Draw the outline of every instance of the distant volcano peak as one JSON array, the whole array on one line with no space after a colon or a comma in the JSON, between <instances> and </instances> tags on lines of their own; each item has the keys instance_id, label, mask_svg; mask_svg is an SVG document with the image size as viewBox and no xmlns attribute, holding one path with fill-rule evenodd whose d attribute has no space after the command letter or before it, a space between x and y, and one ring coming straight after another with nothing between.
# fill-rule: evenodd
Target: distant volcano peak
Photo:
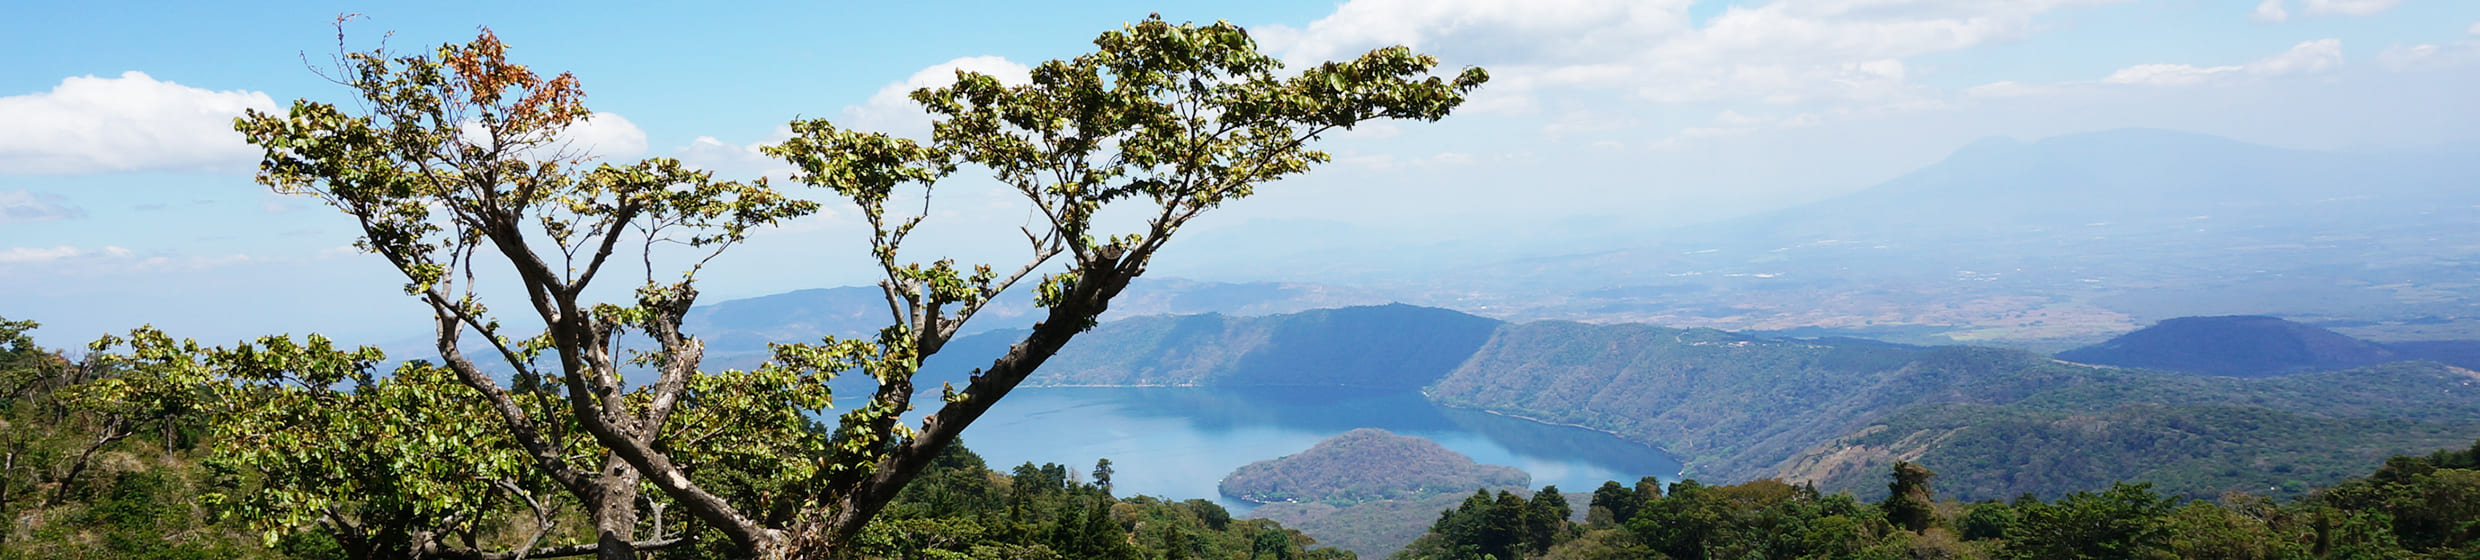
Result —
<instances>
[{"instance_id":1,"label":"distant volcano peak","mask_svg":"<svg viewBox=\"0 0 2480 560\"><path fill-rule=\"evenodd\" d=\"M2299 372L2351 368L2400 359L2397 353L2381 345L2357 339L2314 326L2269 316L2236 315L2171 318L2099 344L2056 354L2057 359L2081 363L2157 369L2233 377L2267 377Z\"/></svg>"}]
</instances>

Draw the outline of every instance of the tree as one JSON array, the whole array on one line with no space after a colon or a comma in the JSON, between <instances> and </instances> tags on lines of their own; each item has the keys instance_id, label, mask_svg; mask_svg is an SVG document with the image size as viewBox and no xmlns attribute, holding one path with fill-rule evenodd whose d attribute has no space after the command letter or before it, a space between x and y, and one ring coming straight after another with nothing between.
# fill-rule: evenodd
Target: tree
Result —
<instances>
[{"instance_id":1,"label":"tree","mask_svg":"<svg viewBox=\"0 0 2480 560\"><path fill-rule=\"evenodd\" d=\"M1933 493L1927 481L1937 473L1917 464L1906 461L1899 461L1892 467L1892 481L1888 484L1890 495L1880 506L1889 520L1915 533L1926 530L1935 520Z\"/></svg>"},{"instance_id":2,"label":"tree","mask_svg":"<svg viewBox=\"0 0 2480 560\"><path fill-rule=\"evenodd\" d=\"M164 445L173 445L169 434L178 423L202 407L204 399L199 389L205 375L196 358L197 346L193 343L176 343L149 326L134 330L128 339L107 335L88 346L95 353L77 365L54 395L63 411L81 417L93 431L87 434L45 506L62 505L76 488L98 452L118 442L151 429L165 432ZM113 354L106 351L126 344L130 349L129 354Z\"/></svg>"},{"instance_id":3,"label":"tree","mask_svg":"<svg viewBox=\"0 0 2480 560\"><path fill-rule=\"evenodd\" d=\"M322 102L298 101L283 115L252 112L235 125L264 152L259 180L281 193L312 196L358 220L361 249L380 255L404 275L406 292L430 307L442 367L522 462L586 511L603 558L625 558L654 542L638 537L641 497L678 507L747 556L822 557L848 541L963 430L1096 318L1185 223L1270 181L1307 172L1329 156L1307 147L1321 135L1377 119L1437 120L1448 114L1487 74L1472 68L1451 79L1426 75L1437 61L1399 46L1309 68L1289 77L1236 25L1172 25L1156 17L1099 36L1094 53L1038 65L1026 85L1006 86L989 76L960 71L956 85L913 92L935 119L929 143L837 128L825 120L795 121L793 138L764 150L796 167L793 179L850 202L873 227L869 245L893 321L873 339L778 345L773 361L754 371L702 372L700 342L680 324L697 297L697 271L760 227L816 211L817 204L780 193L766 181L722 182L665 157L613 165L567 149L559 133L589 116L578 81L566 74L547 79L506 59L504 46L486 29L475 41L409 57L377 51L344 53L336 80L355 90L365 109L354 115ZM1012 269L912 261L902 245L928 215L891 209L890 202L929 189L961 166L981 167L1031 202L1043 219L1023 231L1029 255ZM939 408L914 429L899 420L913 406L913 374L991 299L1029 277L1044 314L1024 339L961 387L946 387ZM872 376L878 389L828 427L811 422L830 406L826 379L846 371ZM495 314L477 279L513 282L524 295L518 316ZM622 271L644 273L627 302L597 301L593 283ZM1145 216L1135 231L1107 232L1095 219L1110 207ZM643 336L652 349L631 353L616 340ZM470 341L490 357L487 369L465 351ZM623 381L630 367L649 369L641 382ZM719 478L717 465L741 466L729 482Z\"/></svg>"},{"instance_id":4,"label":"tree","mask_svg":"<svg viewBox=\"0 0 2480 560\"><path fill-rule=\"evenodd\" d=\"M264 337L247 344L207 350L205 363L219 378L209 386L219 406L210 431L212 463L255 484L207 495L228 513L255 526L269 542L298 527L317 526L330 535L349 558L513 558L570 556L595 552L600 543L545 544L572 508L589 503L560 499L561 487L529 463L531 458L498 425L487 403L466 397L456 373L425 361L410 361L383 375L376 372L383 355L372 348L338 349L325 337L311 335L299 343L287 337ZM565 451L585 448L588 437L563 421L551 441ZM559 410L537 399L518 400L526 414L557 421ZM659 537L633 543L638 549L679 545L680 539ZM491 540L500 528L514 529L515 540Z\"/></svg>"},{"instance_id":5,"label":"tree","mask_svg":"<svg viewBox=\"0 0 2480 560\"><path fill-rule=\"evenodd\" d=\"M2154 494L2149 483L2113 483L2111 488L2101 493L2075 492L2053 503L2016 504L2019 519L2007 529L2008 549L2032 558L2089 559L2136 557L2158 551L2165 537L2162 521L2177 505L2177 499Z\"/></svg>"},{"instance_id":6,"label":"tree","mask_svg":"<svg viewBox=\"0 0 2480 560\"><path fill-rule=\"evenodd\" d=\"M1106 458L1100 458L1092 472L1094 483L1106 496L1112 492L1112 476L1114 472L1111 462Z\"/></svg>"},{"instance_id":7,"label":"tree","mask_svg":"<svg viewBox=\"0 0 2480 560\"><path fill-rule=\"evenodd\" d=\"M1616 481L1605 481L1594 493L1589 505L1590 511L1607 512L1609 522L1613 524L1624 524L1634 516L1638 502L1635 493L1627 487L1621 485Z\"/></svg>"},{"instance_id":8,"label":"tree","mask_svg":"<svg viewBox=\"0 0 2480 560\"><path fill-rule=\"evenodd\" d=\"M1554 544L1561 530L1565 528L1572 511L1571 507L1555 485L1547 485L1533 495L1526 508L1525 519L1525 541L1531 553L1537 554L1545 551Z\"/></svg>"}]
</instances>

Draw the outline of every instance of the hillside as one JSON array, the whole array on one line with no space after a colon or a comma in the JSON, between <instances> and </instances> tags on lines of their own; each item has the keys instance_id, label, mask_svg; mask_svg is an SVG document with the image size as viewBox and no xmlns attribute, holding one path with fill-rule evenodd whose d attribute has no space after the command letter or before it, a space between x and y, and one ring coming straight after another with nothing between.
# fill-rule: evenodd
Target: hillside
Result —
<instances>
[{"instance_id":1,"label":"hillside","mask_svg":"<svg viewBox=\"0 0 2480 560\"><path fill-rule=\"evenodd\" d=\"M2429 360L2450 364L2467 369L2480 369L2480 340L2441 340L2431 341L2398 342L2386 345L2391 349L2409 359Z\"/></svg>"},{"instance_id":2,"label":"hillside","mask_svg":"<svg viewBox=\"0 0 2480 560\"><path fill-rule=\"evenodd\" d=\"M1870 495L1875 471L1894 460L1913 459L1948 474L1958 490L1975 496L2005 498L2128 479L2156 481L2171 493L2201 496L2232 488L2294 489L2325 483L2368 458L2479 435L2480 393L2467 389L2467 371L2436 363L2402 363L2254 379L2078 365L2012 349L1911 346L1848 338L1782 338L1713 330L1555 322L1510 324L1441 309L1389 304L1246 318L1214 314L1142 317L1105 323L1078 338L1026 383L1030 386L1319 386L1421 392L1440 405L1581 426L1662 448L1686 465L1685 475L1722 483L1781 476ZM2226 360L2256 359L2281 340L2307 350L2278 363L2291 372L2390 356L2463 358L2469 344L2445 342L2376 346L2303 324L2263 318L2203 318L2204 325L2249 335L2194 335L2180 319L2130 341L2183 333ZM960 338L927 364L919 385L930 391L985 363L1020 336L1010 329ZM867 378L838 379L839 395L867 391Z\"/></svg>"},{"instance_id":3,"label":"hillside","mask_svg":"<svg viewBox=\"0 0 2480 560\"><path fill-rule=\"evenodd\" d=\"M1871 387L1904 385L1915 377L1904 367L1923 351L1904 346L1770 339L1706 329L1674 329L1641 325L1590 325L1557 321L1505 326L1467 362L1426 390L1432 399L1444 405L1495 411L1555 423L1580 425L1663 447L1686 463L1689 476L1738 480L1760 476L1772 463L1837 434L1899 395L1880 397Z\"/></svg>"},{"instance_id":4,"label":"hillside","mask_svg":"<svg viewBox=\"0 0 2480 560\"><path fill-rule=\"evenodd\" d=\"M2330 483L2367 460L2480 436L2480 374L2432 362L2405 362L2346 371L2308 373L2265 380L2079 366L2020 351L1963 347L1919 348L1843 341L1769 339L1707 330L1546 322L1505 326L1474 358L1427 390L1437 402L1595 428L1663 447L1687 465L1686 477L1727 482L1770 476L1817 482L1826 490L1881 491L1883 467L1899 459L1918 462L1957 480L1958 490L1977 497L2008 498L2026 492L2046 493L2127 479L2159 482L2166 492L2205 496L2230 488L2295 489Z\"/></svg>"},{"instance_id":5,"label":"hillside","mask_svg":"<svg viewBox=\"0 0 2480 560\"><path fill-rule=\"evenodd\" d=\"M799 290L763 296L710 302L696 306L684 319L684 331L700 336L707 343L707 363L714 368L747 368L767 358L767 342L813 342L824 336L867 337L889 324L884 294L874 285ZM1218 313L1245 316L1302 312L1306 310L1387 303L1390 299L1368 290L1313 284L1277 282L1226 283L1167 278L1143 278L1132 283L1102 318L1106 321L1150 315ZM1001 295L967 325L962 336L1026 328L1039 318L1030 296L1021 288Z\"/></svg>"},{"instance_id":6,"label":"hillside","mask_svg":"<svg viewBox=\"0 0 2480 560\"><path fill-rule=\"evenodd\" d=\"M1315 538L1320 543L1351 551L1366 559L1385 558L1426 533L1442 511L1452 508L1466 497L1462 493L1443 493L1415 500L1380 500L1339 507L1323 503L1275 503L1262 505L1250 512L1247 517L1272 521Z\"/></svg>"},{"instance_id":7,"label":"hillside","mask_svg":"<svg viewBox=\"0 0 2480 560\"><path fill-rule=\"evenodd\" d=\"M1362 428L1329 438L1298 454L1245 465L1224 478L1219 488L1224 495L1255 502L1316 502L1344 506L1379 500L1416 500L1441 494L1464 492L1479 488L1524 488L1530 481L1529 475L1512 467L1483 465L1427 439L1396 435L1385 430Z\"/></svg>"},{"instance_id":8,"label":"hillside","mask_svg":"<svg viewBox=\"0 0 2480 560\"><path fill-rule=\"evenodd\" d=\"M2314 326L2266 316L2175 317L2102 343L2058 353L2058 359L2080 363L2156 369L2233 377L2267 377L2306 371L2346 369L2401 359L2401 355L2383 345L2362 341Z\"/></svg>"},{"instance_id":9,"label":"hillside","mask_svg":"<svg viewBox=\"0 0 2480 560\"><path fill-rule=\"evenodd\" d=\"M1234 317L1217 314L1142 317L1106 323L1074 340L1026 382L1030 385L1133 385L1156 386L1213 385L1314 385L1409 389L1424 386L1451 371L1485 341L1498 326L1497 321L1447 310L1397 304L1320 310L1260 317Z\"/></svg>"},{"instance_id":10,"label":"hillside","mask_svg":"<svg viewBox=\"0 0 2480 560\"><path fill-rule=\"evenodd\" d=\"M2472 531L2480 506L2480 446L2459 443L2423 453L2392 456L2344 468L2355 475L2289 500L2242 492L2195 500L2159 493L2151 483L2116 481L2063 493L2052 499L2021 495L2009 500L1959 501L1942 473L1912 465L1882 470L1877 480L1897 489L1868 500L1771 479L1719 486L1690 481L1628 488L1614 481L1591 494L1592 511L1582 523L1556 521L1557 503L1525 499L1511 493L1476 495L1440 515L1428 531L1390 560L1460 560L1478 557L1562 559L1664 558L2221 559L2402 558L2480 558L2480 534Z\"/></svg>"}]
</instances>

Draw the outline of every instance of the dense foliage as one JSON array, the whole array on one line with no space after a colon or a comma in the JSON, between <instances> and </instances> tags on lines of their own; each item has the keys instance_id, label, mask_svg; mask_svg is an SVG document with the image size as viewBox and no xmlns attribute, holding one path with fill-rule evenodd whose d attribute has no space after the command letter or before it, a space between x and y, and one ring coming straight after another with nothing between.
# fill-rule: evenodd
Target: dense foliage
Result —
<instances>
[{"instance_id":1,"label":"dense foliage","mask_svg":"<svg viewBox=\"0 0 2480 560\"><path fill-rule=\"evenodd\" d=\"M1205 499L1171 501L1150 497L1114 498L1100 474L1107 470L1107 460L1097 465L1093 481L1080 480L1077 472L1057 464L1022 464L1003 474L987 468L979 456L954 446L892 503L884 515L861 534L856 552L881 558L1112 559L1258 559L1337 560L1355 557L1347 551L1314 546L1316 541L1268 520L1235 519L1222 507Z\"/></svg>"},{"instance_id":2,"label":"dense foliage","mask_svg":"<svg viewBox=\"0 0 2480 560\"><path fill-rule=\"evenodd\" d=\"M931 116L931 138L911 139L843 128L823 118L792 121L789 138L759 150L792 166L791 178L868 222L868 257L889 312L874 336L772 344L772 360L752 370L705 368L703 343L683 326L698 297L698 272L756 231L822 210L821 203L776 189L768 180L726 181L670 158L604 162L565 136L593 116L576 76L540 74L509 59L507 46L490 32L427 52L340 51L330 78L352 90L352 104L297 100L283 112L249 111L234 126L262 154L257 180L277 193L314 199L355 220L357 246L400 272L405 293L429 307L438 363L415 365L411 375L453 383L390 384L367 410L410 407L423 422L367 423L352 415L294 414L351 378L356 399L373 386L364 354L270 340L263 360L248 349L206 373L277 392L236 462L268 473L262 519L295 526L322 524L381 555L524 556L581 545L610 560L683 543L644 517L673 508L696 522L687 532L727 540L740 555L776 558L835 556L967 427L1097 319L1186 223L1275 181L1307 173L1332 157L1312 147L1320 137L1379 120L1441 120L1488 77L1480 68L1436 77L1437 59L1398 46L1288 71L1237 25L1172 23L1155 16L1096 36L1092 53L1040 63L1018 84L970 71L908 96ZM904 244L935 211L932 189L958 170L983 171L1040 217L1022 226L1023 253L999 264L958 263ZM1041 317L1009 349L938 393L937 410L908 426L924 359L939 354L983 308L1015 286L1029 291ZM511 549L473 537L493 512L519 505L534 512L536 538L553 530L551 511L571 503L588 518L592 541L536 551L534 536ZM851 373L875 383L836 411L829 379ZM338 463L385 465L402 485L366 484ZM295 427L312 436L298 443L260 428ZM512 282L515 292L476 289L483 282Z\"/></svg>"},{"instance_id":3,"label":"dense foliage","mask_svg":"<svg viewBox=\"0 0 2480 560\"><path fill-rule=\"evenodd\" d=\"M2359 369L2250 379L2080 366L2020 351L1965 347L1922 348L1842 340L1775 339L1696 329L1542 322L1504 326L1474 357L1426 391L1437 402L1592 428L1661 446L1684 462L1691 476L1729 480L1777 477L1871 498L1882 496L1878 477L1896 461L1909 460L1950 475L1950 489L1966 499L2007 498L2030 491L2048 498L2125 479L2149 482L2172 494L2200 498L2234 490L2286 495L2333 483L2390 454L2448 446L2480 436L2480 377L2434 362L2398 362Z\"/></svg>"},{"instance_id":4,"label":"dense foliage","mask_svg":"<svg viewBox=\"0 0 2480 560\"><path fill-rule=\"evenodd\" d=\"M2027 494L2009 502L1932 502L1934 473L1907 463L1895 468L1890 499L1875 503L1766 478L1731 486L1706 486L1689 479L1669 486L1608 484L1596 491L1585 523L1554 522L1540 501L1480 493L1442 515L1428 534L1391 558L1402 560L1457 559L1695 559L1745 558L1954 559L2154 559L2469 558L2480 554L2480 442L2466 451L2440 451L2424 457L2396 456L2373 473L2286 503L2238 492L2207 501L2160 495L2148 484L2115 483L2099 491L2075 491L2049 502Z\"/></svg>"},{"instance_id":5,"label":"dense foliage","mask_svg":"<svg viewBox=\"0 0 2480 560\"><path fill-rule=\"evenodd\" d=\"M450 468L403 458L376 438L346 443L363 446L350 453L327 449L336 433L300 432L285 436L286 443L248 440L237 428L279 420L267 414L338 415L394 431L459 407L414 399L425 384L453 383L435 368L407 366L384 378L344 380L331 392L311 394L298 385L212 382L164 375L181 361L143 362L144 348L229 356L232 351L165 344L159 333L143 329L115 345L123 350L71 359L33 344L25 335L33 322L0 322L0 474L0 560L101 559L190 560L237 558L333 559L402 557L387 552L418 537L379 530L402 526L448 533L453 542L528 550L530 557L574 556L591 548L521 545L585 533L584 513L547 495L485 500L481 495L524 487L488 479L493 469L523 473L509 465L461 465L458 477L405 471L414 468ZM949 448L857 536L852 553L877 558L1094 559L1336 559L1353 557L1268 520L1240 520L1210 501L1111 496L1107 459L1090 471L1090 481L1065 466L1025 464L1003 474L960 445ZM739 557L726 538L657 512L646 529L666 541L694 532L681 544L645 553L648 558L718 559ZM360 499L321 502L314 507L335 512L325 522L289 523L268 515L295 509L272 503L317 498L315 494L285 491L285 477L323 476ZM322 462L353 475L269 470L252 464L305 466ZM254 462L229 460L244 450L259 454L308 453L314 456ZM416 496L433 496L457 509L422 509ZM265 400L307 397L303 407L267 406ZM452 551L430 550L428 558L474 558ZM421 484L471 478L471 487ZM727 482L749 473L701 473Z\"/></svg>"},{"instance_id":6,"label":"dense foliage","mask_svg":"<svg viewBox=\"0 0 2480 560\"><path fill-rule=\"evenodd\" d=\"M165 375L164 368L104 354L75 360L57 351L36 346L27 334L37 323L0 320L0 560L73 559L145 559L168 560L270 557L281 551L334 551L334 539L281 537L264 546L246 522L222 514L225 510L201 499L233 484L231 473L205 466L205 386Z\"/></svg>"},{"instance_id":7,"label":"dense foliage","mask_svg":"<svg viewBox=\"0 0 2480 560\"><path fill-rule=\"evenodd\" d=\"M1221 493L1255 502L1319 502L1342 506L1377 500L1416 500L1443 493L1458 493L1467 489L1523 487L1531 480L1525 472L1511 467L1479 464L1469 458L1424 438L1397 435L1381 429L1361 428L1324 440L1301 453L1242 466L1223 479L1219 486Z\"/></svg>"}]
</instances>

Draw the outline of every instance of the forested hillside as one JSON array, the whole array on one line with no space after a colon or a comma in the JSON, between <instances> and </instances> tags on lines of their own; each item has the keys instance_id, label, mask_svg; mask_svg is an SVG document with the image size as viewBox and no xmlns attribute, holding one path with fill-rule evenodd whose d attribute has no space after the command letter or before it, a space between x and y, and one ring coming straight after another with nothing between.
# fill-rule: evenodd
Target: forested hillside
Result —
<instances>
[{"instance_id":1,"label":"forested hillside","mask_svg":"<svg viewBox=\"0 0 2480 560\"><path fill-rule=\"evenodd\" d=\"M1216 385L1294 385L1413 389L1427 384L1462 364L1500 325L1497 321L1448 310L1397 304L1320 310L1260 317L1234 317L1217 314L1141 317L1103 324L1068 346L1026 383L1038 385L1132 385L1155 386Z\"/></svg>"},{"instance_id":2,"label":"forested hillside","mask_svg":"<svg viewBox=\"0 0 2480 560\"><path fill-rule=\"evenodd\" d=\"M1531 477L1519 469L1497 465L1484 465L1426 439L1398 435L1382 430L1363 427L1323 441L1300 453L1243 466L1224 478L1220 485L1221 493L1255 502L1318 502L1342 507L1376 500L1418 500L1444 493L1459 493L1476 488L1521 488L1528 485Z\"/></svg>"},{"instance_id":3,"label":"forested hillside","mask_svg":"<svg viewBox=\"0 0 2480 560\"><path fill-rule=\"evenodd\" d=\"M1912 460L1949 474L1956 492L1971 498L2005 498L2028 492L2046 495L2122 480L2152 481L2175 495L2208 495L2237 488L2284 493L2337 482L2356 466L2384 457L2480 437L2480 374L2432 362L2405 362L2358 369L2255 380L2079 366L2019 351L1967 347L1913 348L1855 341L1766 339L1707 330L1546 322L1506 326L1470 360L1428 390L1437 402L1595 428L1662 446L1687 464L1690 476L1730 481L1776 476L1819 483L1827 490L1869 490L1867 478L1896 460Z\"/></svg>"},{"instance_id":4,"label":"forested hillside","mask_svg":"<svg viewBox=\"0 0 2480 560\"><path fill-rule=\"evenodd\" d=\"M2053 496L2115 480L2146 481L2168 494L2200 499L2235 490L2286 497L2335 482L2390 454L2453 446L2480 436L2480 374L2430 362L2403 362L2347 371L2314 373L2264 380L2189 377L2124 371L2081 371L2061 385L2003 404L1955 402L1903 408L1837 439L1806 450L1777 468L1774 475L1876 497L1872 479L1896 460L1909 460L1946 472L1945 489L1962 499L2002 499L2025 493Z\"/></svg>"},{"instance_id":5,"label":"forested hillside","mask_svg":"<svg viewBox=\"0 0 2480 560\"><path fill-rule=\"evenodd\" d=\"M2251 379L2077 365L2017 350L1968 347L1918 347L1847 338L1777 338L1712 330L1557 322L1505 324L1444 310L1394 305L1245 318L1214 315L1144 317L1103 324L1066 350L1029 383L1047 385L1288 385L1421 389L1435 403L1599 430L1664 448L1683 462L1691 476L1730 482L1774 475L1872 495L1870 477L1895 460L1913 460L1947 473L1951 491L1971 498L2008 498L2028 491L2048 496L2118 480L2148 480L2173 495L2204 496L2237 488L2284 494L2336 482L2367 461L2480 436L2480 389L2470 371L2434 362L2397 362L2355 369ZM930 364L924 379L961 381L964 370L1006 348L967 337ZM2417 345L2428 354L2450 354L2458 344Z\"/></svg>"},{"instance_id":6,"label":"forested hillside","mask_svg":"<svg viewBox=\"0 0 2480 560\"><path fill-rule=\"evenodd\" d=\"M1782 458L1847 430L1858 416L1927 396L1920 386L1938 384L1905 367L1923 351L1894 345L1768 339L1707 329L1673 329L1641 325L1590 325L1558 321L1507 326L1465 364L1429 388L1428 395L1441 404L1497 411L1550 422L1580 425L1661 446L1686 462L1692 475L1733 480L1753 479Z\"/></svg>"},{"instance_id":7,"label":"forested hillside","mask_svg":"<svg viewBox=\"0 0 2480 560\"><path fill-rule=\"evenodd\" d=\"M1946 485L1937 471L1902 462L1878 472L1886 498L1870 501L1768 478L1723 487L1683 481L1665 487L1641 481L1632 487L1610 481L1592 494L1585 523L1568 522L1559 502L1478 492L1441 516L1428 533L1391 558L1398 560L1496 559L1515 560L1796 558L2079 559L2187 558L2244 559L2387 558L2470 558L2480 553L2480 533L2472 526L2480 511L2480 443L2463 450L2393 457L2365 477L2353 478L2293 501L2232 492L2209 501L2161 495L2148 483L2116 483L2074 491L2050 501L2027 495L2005 502L1940 499Z\"/></svg>"}]
</instances>

